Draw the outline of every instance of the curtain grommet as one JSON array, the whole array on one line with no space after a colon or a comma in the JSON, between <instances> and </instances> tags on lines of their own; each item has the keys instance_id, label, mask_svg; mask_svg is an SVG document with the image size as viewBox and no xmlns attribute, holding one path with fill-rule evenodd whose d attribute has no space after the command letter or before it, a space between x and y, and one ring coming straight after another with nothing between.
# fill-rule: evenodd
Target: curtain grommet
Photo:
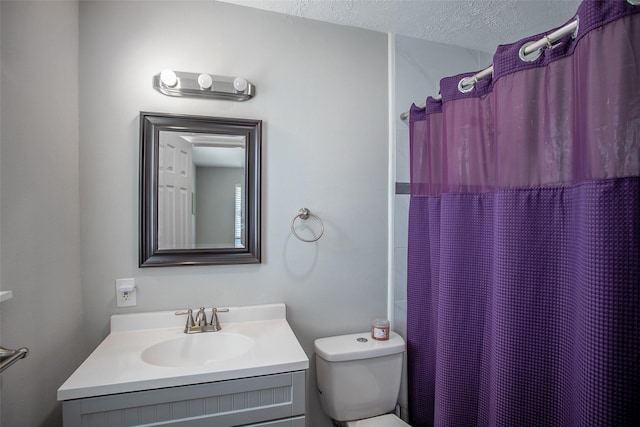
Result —
<instances>
[{"instance_id":1,"label":"curtain grommet","mask_svg":"<svg viewBox=\"0 0 640 427\"><path fill-rule=\"evenodd\" d=\"M459 92L463 93L467 93L471 92L474 88L478 80L475 76L471 76L469 77L465 77L460 80L458 84L458 88Z\"/></svg>"},{"instance_id":2,"label":"curtain grommet","mask_svg":"<svg viewBox=\"0 0 640 427\"><path fill-rule=\"evenodd\" d=\"M526 48L536 43L531 41L522 45L520 49L518 54L521 61L526 62L532 62L538 59L542 54L542 49L537 49L527 54L526 52Z\"/></svg>"},{"instance_id":3,"label":"curtain grommet","mask_svg":"<svg viewBox=\"0 0 640 427\"><path fill-rule=\"evenodd\" d=\"M580 25L580 22L579 15L576 15L575 18L574 22L576 23L576 27L572 34L571 35L572 39L576 40L575 39L577 38ZM639 2L636 4L640 4L640 0L635 0Z\"/></svg>"}]
</instances>

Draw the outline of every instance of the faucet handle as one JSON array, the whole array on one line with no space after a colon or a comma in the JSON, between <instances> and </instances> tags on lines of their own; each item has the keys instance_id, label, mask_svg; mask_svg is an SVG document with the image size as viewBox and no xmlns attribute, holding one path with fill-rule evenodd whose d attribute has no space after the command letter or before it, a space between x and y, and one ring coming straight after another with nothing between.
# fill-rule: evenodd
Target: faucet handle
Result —
<instances>
[{"instance_id":1,"label":"faucet handle","mask_svg":"<svg viewBox=\"0 0 640 427\"><path fill-rule=\"evenodd\" d=\"M193 319L192 309L188 309L188 310L179 311L175 312L175 315L187 315L187 319L185 327L185 333L187 333L195 326L194 317Z\"/></svg>"},{"instance_id":2,"label":"faucet handle","mask_svg":"<svg viewBox=\"0 0 640 427\"><path fill-rule=\"evenodd\" d=\"M213 307L212 309L212 313L210 325L214 331L219 331L221 328L217 315L218 312L227 312L230 310L227 308L219 308Z\"/></svg>"}]
</instances>

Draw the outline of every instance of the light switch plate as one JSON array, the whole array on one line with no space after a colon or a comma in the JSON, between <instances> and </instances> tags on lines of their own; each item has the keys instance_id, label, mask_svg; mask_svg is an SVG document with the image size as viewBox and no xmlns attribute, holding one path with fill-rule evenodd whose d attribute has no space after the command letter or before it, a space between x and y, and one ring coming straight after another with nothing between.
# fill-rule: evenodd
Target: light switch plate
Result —
<instances>
[{"instance_id":1,"label":"light switch plate","mask_svg":"<svg viewBox=\"0 0 640 427\"><path fill-rule=\"evenodd\" d=\"M136 296L137 290L135 284L135 279L131 278L125 278L123 279L116 279L115 283L116 293L116 303L117 307L121 307L136 306Z\"/></svg>"}]
</instances>

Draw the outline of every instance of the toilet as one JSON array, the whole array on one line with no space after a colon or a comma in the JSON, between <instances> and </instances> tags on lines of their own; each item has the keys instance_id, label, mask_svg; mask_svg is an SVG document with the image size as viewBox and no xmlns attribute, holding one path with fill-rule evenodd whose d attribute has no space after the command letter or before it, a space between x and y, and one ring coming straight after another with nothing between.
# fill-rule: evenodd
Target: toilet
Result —
<instances>
[{"instance_id":1,"label":"toilet","mask_svg":"<svg viewBox=\"0 0 640 427\"><path fill-rule=\"evenodd\" d=\"M384 341L375 340L367 333L361 333L322 338L315 340L316 366L316 374L319 396L323 410L338 426L359 427L410 427L391 412L395 409L400 389L405 343L402 337L391 331L389 339Z\"/></svg>"}]
</instances>

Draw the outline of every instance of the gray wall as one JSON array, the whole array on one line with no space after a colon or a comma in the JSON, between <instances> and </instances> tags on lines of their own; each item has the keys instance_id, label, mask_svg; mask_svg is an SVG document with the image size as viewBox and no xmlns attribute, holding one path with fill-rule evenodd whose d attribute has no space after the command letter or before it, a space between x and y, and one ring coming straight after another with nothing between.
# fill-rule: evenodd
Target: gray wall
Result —
<instances>
[{"instance_id":1,"label":"gray wall","mask_svg":"<svg viewBox=\"0 0 640 427\"><path fill-rule=\"evenodd\" d=\"M61 413L56 397L56 389L80 363L86 354L82 331L83 312L80 276L79 178L78 163L78 8L75 2L1 2L1 60L2 64L1 93L1 208L1 281L3 290L13 290L14 298L2 303L1 323L2 345L11 348L26 346L32 353L2 374L2 407L1 422L5 427L60 425Z\"/></svg>"},{"instance_id":2,"label":"gray wall","mask_svg":"<svg viewBox=\"0 0 640 427\"><path fill-rule=\"evenodd\" d=\"M233 247L235 236L235 185L239 183L244 189L244 168L218 167L196 167L196 174L195 194L196 202L196 243L207 245L224 243L229 247Z\"/></svg>"}]
</instances>

